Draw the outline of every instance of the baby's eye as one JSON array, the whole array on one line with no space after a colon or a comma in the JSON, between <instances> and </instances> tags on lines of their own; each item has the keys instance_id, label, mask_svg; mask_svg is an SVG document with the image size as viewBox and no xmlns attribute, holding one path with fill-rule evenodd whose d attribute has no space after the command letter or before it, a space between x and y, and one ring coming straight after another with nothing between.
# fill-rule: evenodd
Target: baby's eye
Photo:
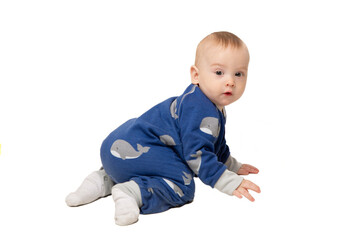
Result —
<instances>
[{"instance_id":1,"label":"baby's eye","mask_svg":"<svg viewBox=\"0 0 360 240\"><path fill-rule=\"evenodd\" d=\"M223 72L221 71L216 71L215 74L221 76L219 75L223 75Z\"/></svg>"},{"instance_id":2,"label":"baby's eye","mask_svg":"<svg viewBox=\"0 0 360 240\"><path fill-rule=\"evenodd\" d=\"M235 73L236 78L237 77L241 77L245 75L241 72L239 72Z\"/></svg>"}]
</instances>

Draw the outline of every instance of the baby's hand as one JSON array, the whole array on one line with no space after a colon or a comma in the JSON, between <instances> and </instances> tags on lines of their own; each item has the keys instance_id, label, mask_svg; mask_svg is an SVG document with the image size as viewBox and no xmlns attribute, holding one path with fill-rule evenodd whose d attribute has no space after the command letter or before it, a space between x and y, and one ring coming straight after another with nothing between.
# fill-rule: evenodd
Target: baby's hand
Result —
<instances>
[{"instance_id":1,"label":"baby's hand","mask_svg":"<svg viewBox=\"0 0 360 240\"><path fill-rule=\"evenodd\" d=\"M241 199L244 196L249 200L253 202L255 201L255 200L248 191L249 189L254 191L258 193L260 193L261 192L259 187L255 184L252 182L248 180L243 179L242 183L240 185L233 193L233 195L234 195Z\"/></svg>"},{"instance_id":2,"label":"baby's hand","mask_svg":"<svg viewBox=\"0 0 360 240\"><path fill-rule=\"evenodd\" d=\"M251 173L256 174L260 171L255 167L251 165L247 164L242 164L242 165L238 171L237 174L240 175L247 175Z\"/></svg>"}]
</instances>

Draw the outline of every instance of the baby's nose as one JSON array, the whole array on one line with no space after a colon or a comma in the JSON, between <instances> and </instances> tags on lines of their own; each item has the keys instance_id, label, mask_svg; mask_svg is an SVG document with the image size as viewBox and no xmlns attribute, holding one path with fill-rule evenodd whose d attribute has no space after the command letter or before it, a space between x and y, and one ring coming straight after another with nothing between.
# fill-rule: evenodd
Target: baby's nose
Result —
<instances>
[{"instance_id":1,"label":"baby's nose","mask_svg":"<svg viewBox=\"0 0 360 240\"><path fill-rule=\"evenodd\" d=\"M226 84L226 86L233 87L235 86L235 81L233 77L228 77Z\"/></svg>"}]
</instances>

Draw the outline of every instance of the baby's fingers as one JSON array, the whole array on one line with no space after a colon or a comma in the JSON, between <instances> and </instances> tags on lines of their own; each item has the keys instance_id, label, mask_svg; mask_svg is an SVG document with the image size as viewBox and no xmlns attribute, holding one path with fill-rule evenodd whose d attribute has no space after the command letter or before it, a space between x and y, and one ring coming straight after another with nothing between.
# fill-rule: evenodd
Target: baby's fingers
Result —
<instances>
[{"instance_id":1,"label":"baby's fingers","mask_svg":"<svg viewBox=\"0 0 360 240\"><path fill-rule=\"evenodd\" d=\"M244 188L240 188L236 191L238 191L249 200L249 201L254 202L255 200L249 192Z\"/></svg>"},{"instance_id":2,"label":"baby's fingers","mask_svg":"<svg viewBox=\"0 0 360 240\"><path fill-rule=\"evenodd\" d=\"M262 192L261 191L259 186L258 186L252 182L248 180L246 180L244 179L240 185L243 188L252 190L258 193Z\"/></svg>"},{"instance_id":3,"label":"baby's fingers","mask_svg":"<svg viewBox=\"0 0 360 240\"><path fill-rule=\"evenodd\" d=\"M252 173L256 174L259 173L259 169L253 166L249 165L248 164L249 170L249 172Z\"/></svg>"},{"instance_id":4,"label":"baby's fingers","mask_svg":"<svg viewBox=\"0 0 360 240\"><path fill-rule=\"evenodd\" d=\"M242 197L241 193L238 191L236 189L233 193L233 195L234 195L239 198L241 199Z\"/></svg>"},{"instance_id":5,"label":"baby's fingers","mask_svg":"<svg viewBox=\"0 0 360 240\"><path fill-rule=\"evenodd\" d=\"M248 164L243 164L239 170L238 170L237 174L240 175L256 174L259 173L259 170L255 167Z\"/></svg>"}]
</instances>

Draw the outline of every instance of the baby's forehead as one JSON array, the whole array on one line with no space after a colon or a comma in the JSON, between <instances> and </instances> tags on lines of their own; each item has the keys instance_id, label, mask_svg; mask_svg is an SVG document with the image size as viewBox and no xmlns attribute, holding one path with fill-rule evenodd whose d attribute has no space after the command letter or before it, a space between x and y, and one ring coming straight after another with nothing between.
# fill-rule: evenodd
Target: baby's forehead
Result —
<instances>
[{"instance_id":1,"label":"baby's forehead","mask_svg":"<svg viewBox=\"0 0 360 240\"><path fill-rule=\"evenodd\" d=\"M245 45L237 46L231 45L229 44L226 46L223 44L212 41L214 42L210 42L205 45L200 49L199 48L199 53L198 57L199 57L198 61L199 63L205 60L207 61L212 59L217 58L222 55L222 53L230 51L238 50L242 50L243 48L246 52L247 50L247 49Z\"/></svg>"}]
</instances>

